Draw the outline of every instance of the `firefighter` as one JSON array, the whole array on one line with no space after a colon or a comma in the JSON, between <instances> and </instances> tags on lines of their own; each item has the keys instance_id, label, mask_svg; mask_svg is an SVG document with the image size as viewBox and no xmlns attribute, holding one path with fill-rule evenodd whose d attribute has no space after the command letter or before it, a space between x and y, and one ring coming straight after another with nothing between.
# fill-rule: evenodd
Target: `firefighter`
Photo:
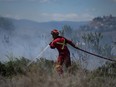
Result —
<instances>
[{"instance_id":1,"label":"firefighter","mask_svg":"<svg viewBox=\"0 0 116 87\"><path fill-rule=\"evenodd\" d=\"M65 38L66 37L59 36L59 31L56 29L55 29L51 31L51 34L53 38L53 41L49 43L51 44L49 44L51 49L55 49L56 47L57 51L58 49L59 55L55 64L56 66L55 65L56 70L58 73L59 74L63 74L63 70L62 67L64 63L66 65L64 66L68 69L71 65L71 62L69 48L68 50L67 44L69 44L73 47L77 49L79 48L72 42L72 41Z\"/></svg>"}]
</instances>

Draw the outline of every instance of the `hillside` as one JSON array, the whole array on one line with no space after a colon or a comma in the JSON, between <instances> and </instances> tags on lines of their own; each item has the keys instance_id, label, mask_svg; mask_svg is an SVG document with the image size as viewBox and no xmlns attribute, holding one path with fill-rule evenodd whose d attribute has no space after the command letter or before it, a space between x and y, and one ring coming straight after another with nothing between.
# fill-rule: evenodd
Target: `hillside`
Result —
<instances>
[{"instance_id":1,"label":"hillside","mask_svg":"<svg viewBox=\"0 0 116 87\"><path fill-rule=\"evenodd\" d=\"M116 41L116 17L114 17L111 15L108 16L98 17L97 17L92 20L89 24L82 26L79 28L79 33L80 31L82 36L84 32L85 33L86 31L86 33L89 32L98 32L102 33L107 40L107 42L111 42L109 43L114 42Z\"/></svg>"}]
</instances>

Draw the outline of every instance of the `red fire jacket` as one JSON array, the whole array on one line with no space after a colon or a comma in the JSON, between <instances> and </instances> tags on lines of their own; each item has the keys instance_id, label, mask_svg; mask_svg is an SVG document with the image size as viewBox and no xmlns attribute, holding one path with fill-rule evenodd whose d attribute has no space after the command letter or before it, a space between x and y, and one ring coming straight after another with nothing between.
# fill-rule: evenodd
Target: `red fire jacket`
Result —
<instances>
[{"instance_id":1,"label":"red fire jacket","mask_svg":"<svg viewBox=\"0 0 116 87\"><path fill-rule=\"evenodd\" d=\"M67 46L67 44L69 44L74 47L76 46L72 43L72 41L65 38L61 36L59 36L55 39L49 44L52 49L57 48L57 49L59 53L59 55L65 55L70 54L69 50Z\"/></svg>"}]
</instances>

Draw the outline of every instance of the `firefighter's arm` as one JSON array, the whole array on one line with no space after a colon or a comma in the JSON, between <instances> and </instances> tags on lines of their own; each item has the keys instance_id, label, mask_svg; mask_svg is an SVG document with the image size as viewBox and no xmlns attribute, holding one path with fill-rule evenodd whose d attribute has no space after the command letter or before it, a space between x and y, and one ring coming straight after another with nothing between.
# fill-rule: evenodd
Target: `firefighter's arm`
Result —
<instances>
[{"instance_id":1,"label":"firefighter's arm","mask_svg":"<svg viewBox=\"0 0 116 87\"><path fill-rule=\"evenodd\" d=\"M52 42L51 41L49 45L51 49L55 49L55 46L53 41Z\"/></svg>"},{"instance_id":2,"label":"firefighter's arm","mask_svg":"<svg viewBox=\"0 0 116 87\"><path fill-rule=\"evenodd\" d=\"M77 49L79 48L70 40L66 39L66 42L72 46L73 47Z\"/></svg>"}]
</instances>

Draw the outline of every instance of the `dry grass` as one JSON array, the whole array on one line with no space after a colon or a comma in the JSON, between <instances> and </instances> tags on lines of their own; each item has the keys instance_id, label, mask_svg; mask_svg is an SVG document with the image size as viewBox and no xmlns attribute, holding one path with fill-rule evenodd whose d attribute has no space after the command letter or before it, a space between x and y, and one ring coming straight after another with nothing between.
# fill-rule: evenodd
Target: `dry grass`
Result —
<instances>
[{"instance_id":1,"label":"dry grass","mask_svg":"<svg viewBox=\"0 0 116 87\"><path fill-rule=\"evenodd\" d=\"M95 76L93 72L86 72L85 70L79 69L77 70L75 74L64 73L62 76L58 76L57 73L52 70L51 74L50 72L49 74L46 70L39 68L35 65L31 67L29 71L27 71L25 75L18 75L11 77L8 78L4 77L1 76L0 79L0 87L116 87L116 78L109 76L105 77L107 76L101 76L97 75Z\"/></svg>"}]
</instances>

